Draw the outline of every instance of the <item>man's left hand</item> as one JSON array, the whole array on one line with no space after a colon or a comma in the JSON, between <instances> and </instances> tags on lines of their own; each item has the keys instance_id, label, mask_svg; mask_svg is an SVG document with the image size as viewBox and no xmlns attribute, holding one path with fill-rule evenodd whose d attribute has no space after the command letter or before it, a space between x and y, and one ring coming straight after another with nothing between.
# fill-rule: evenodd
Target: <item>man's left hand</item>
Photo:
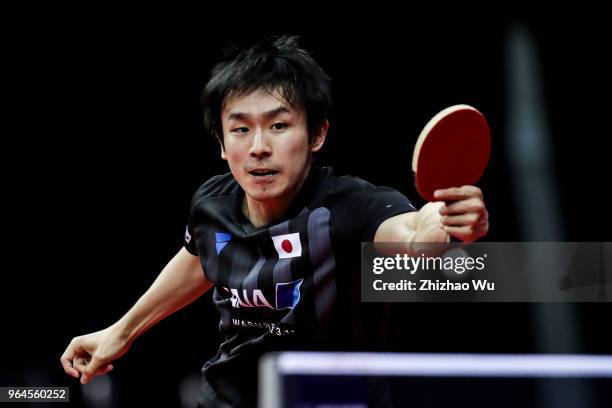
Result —
<instances>
[{"instance_id":1,"label":"man's left hand","mask_svg":"<svg viewBox=\"0 0 612 408\"><path fill-rule=\"evenodd\" d=\"M440 207L441 223L442 227L448 234L465 242L471 242L485 235L489 230L488 212L485 206L481 189L475 186L469 185L437 190L433 194L436 200L445 202L444 206Z\"/></svg>"}]
</instances>

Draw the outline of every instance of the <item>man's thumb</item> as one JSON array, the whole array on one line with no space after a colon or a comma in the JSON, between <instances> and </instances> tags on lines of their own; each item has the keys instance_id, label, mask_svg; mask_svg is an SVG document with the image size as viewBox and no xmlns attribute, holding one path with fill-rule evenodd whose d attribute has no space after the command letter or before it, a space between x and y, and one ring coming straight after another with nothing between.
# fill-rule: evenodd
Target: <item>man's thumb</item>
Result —
<instances>
[{"instance_id":1,"label":"man's thumb","mask_svg":"<svg viewBox=\"0 0 612 408\"><path fill-rule=\"evenodd\" d=\"M103 363L100 359L94 356L91 360L86 366L81 377L81 384L87 384L96 376L99 369Z\"/></svg>"}]
</instances>

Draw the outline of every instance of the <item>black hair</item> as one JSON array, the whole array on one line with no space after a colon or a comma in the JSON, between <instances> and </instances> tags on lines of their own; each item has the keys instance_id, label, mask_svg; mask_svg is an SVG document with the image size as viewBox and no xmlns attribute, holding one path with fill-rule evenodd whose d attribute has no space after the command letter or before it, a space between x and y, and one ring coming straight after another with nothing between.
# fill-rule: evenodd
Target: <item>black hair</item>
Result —
<instances>
[{"instance_id":1,"label":"black hair","mask_svg":"<svg viewBox=\"0 0 612 408\"><path fill-rule=\"evenodd\" d=\"M310 143L332 111L331 89L331 79L311 56L307 51L298 46L298 36L272 37L259 42L247 49L240 50L233 59L220 63L213 68L210 79L204 88L202 95L203 118L206 131L217 138L223 146L223 136L221 124L221 111L228 98L242 96L259 89L269 92L278 90L284 102L295 108L303 108L306 114L308 133Z\"/></svg>"}]
</instances>

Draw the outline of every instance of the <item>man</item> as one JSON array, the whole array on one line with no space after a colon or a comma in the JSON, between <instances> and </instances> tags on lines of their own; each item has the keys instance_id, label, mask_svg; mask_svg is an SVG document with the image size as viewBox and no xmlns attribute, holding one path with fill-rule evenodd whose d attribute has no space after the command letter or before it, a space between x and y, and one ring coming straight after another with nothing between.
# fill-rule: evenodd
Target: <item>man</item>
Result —
<instances>
[{"instance_id":1,"label":"man","mask_svg":"<svg viewBox=\"0 0 612 408\"><path fill-rule=\"evenodd\" d=\"M61 358L66 373L80 379L84 385L94 377L112 371L112 362L124 354L137 337L158 321L193 301L214 286L213 300L220 314L220 329L225 338L216 356L204 365L200 406L247 406L255 403L257 361L265 351L293 349L342 350L369 348L373 343L360 325L359 278L360 242L446 242L452 237L468 242L483 236L488 231L488 217L480 190L472 185L437 191L438 202L427 204L417 212L406 197L393 189L375 186L354 177L335 177L331 169L313 164L313 154L323 147L329 126L328 117L331 110L330 79L292 36L260 43L215 68L203 94L204 119L207 131L219 139L222 159L228 162L231 172L211 178L200 187L193 198L183 247L162 271L151 287L119 321L104 330L74 338Z\"/></svg>"}]
</instances>

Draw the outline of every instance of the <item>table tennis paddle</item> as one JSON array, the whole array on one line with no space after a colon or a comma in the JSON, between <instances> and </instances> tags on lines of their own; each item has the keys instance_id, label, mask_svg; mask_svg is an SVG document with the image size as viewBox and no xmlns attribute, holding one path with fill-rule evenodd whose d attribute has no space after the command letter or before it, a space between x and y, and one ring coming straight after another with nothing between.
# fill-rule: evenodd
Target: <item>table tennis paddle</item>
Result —
<instances>
[{"instance_id":1,"label":"table tennis paddle","mask_svg":"<svg viewBox=\"0 0 612 408\"><path fill-rule=\"evenodd\" d=\"M433 194L434 190L475 184L483 174L489 160L491 147L491 140L489 126L484 116L476 109L468 105L454 105L443 110L434 116L424 127L417 140L413 154L412 168L416 189L423 198L428 201L435 201Z\"/></svg>"}]
</instances>

